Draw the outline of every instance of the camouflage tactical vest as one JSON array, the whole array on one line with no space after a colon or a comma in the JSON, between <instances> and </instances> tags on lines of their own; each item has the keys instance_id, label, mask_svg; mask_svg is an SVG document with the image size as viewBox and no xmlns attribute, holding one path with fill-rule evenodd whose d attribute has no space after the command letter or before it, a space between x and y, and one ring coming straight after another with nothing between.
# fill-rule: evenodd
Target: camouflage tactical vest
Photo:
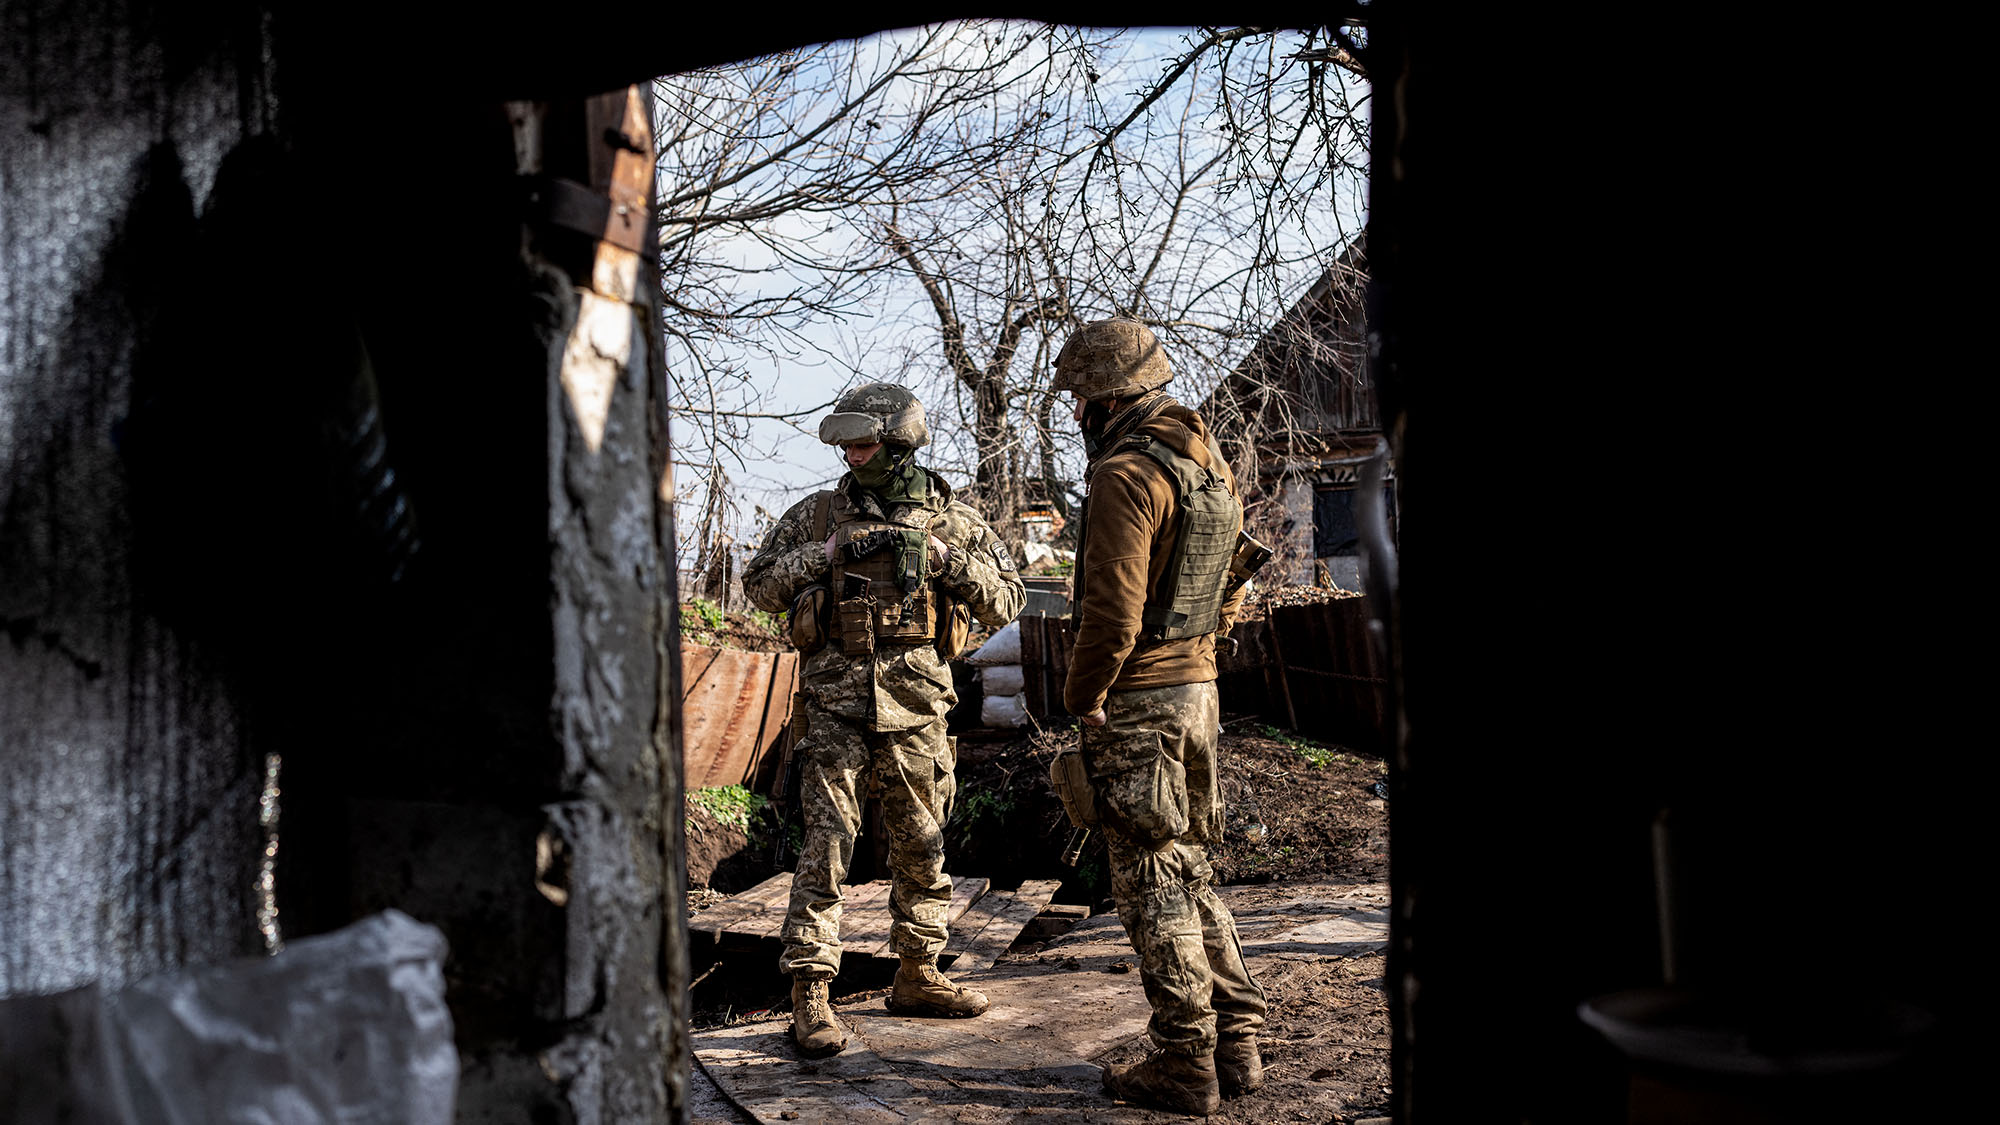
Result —
<instances>
[{"instance_id":1,"label":"camouflage tactical vest","mask_svg":"<svg viewBox=\"0 0 2000 1125\"><path fill-rule=\"evenodd\" d=\"M1200 636L1215 632L1220 624L1220 611L1242 509L1223 477L1155 438L1137 435L1104 456L1132 450L1142 452L1160 464L1174 483L1182 521L1165 572L1170 585L1152 592L1142 613L1141 640L1161 641ZM1083 603L1090 564L1087 556L1089 511L1087 498L1078 540L1086 552L1078 558L1074 579L1076 603ZM1221 455L1211 441L1209 454L1219 462Z\"/></svg>"},{"instance_id":2,"label":"camouflage tactical vest","mask_svg":"<svg viewBox=\"0 0 2000 1125\"><path fill-rule=\"evenodd\" d=\"M930 571L928 552L919 562L922 578L910 592L902 589L898 550L891 546L851 562L841 555L831 571L831 586L834 608L829 624L831 636L850 656L872 652L877 641L911 645L935 640L941 600ZM864 515L845 498L836 493L822 511L830 507L836 548L845 548L848 543L881 529L900 534L919 530L928 540L928 530Z\"/></svg>"}]
</instances>

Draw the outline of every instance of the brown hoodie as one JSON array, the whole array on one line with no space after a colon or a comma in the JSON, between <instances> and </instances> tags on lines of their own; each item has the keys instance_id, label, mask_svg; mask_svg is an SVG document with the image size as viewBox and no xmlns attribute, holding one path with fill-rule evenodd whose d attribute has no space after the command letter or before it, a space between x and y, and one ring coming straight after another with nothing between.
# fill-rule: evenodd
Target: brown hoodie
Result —
<instances>
[{"instance_id":1,"label":"brown hoodie","mask_svg":"<svg viewBox=\"0 0 2000 1125\"><path fill-rule=\"evenodd\" d=\"M1148 598L1173 580L1166 570L1183 518L1172 479L1158 462L1137 449L1109 454L1090 468L1087 517L1077 565L1087 568L1082 599L1074 609L1078 633L1064 691L1064 706L1073 714L1088 715L1104 705L1106 692L1204 682L1216 679L1215 636L1226 634L1243 599L1240 590L1224 604L1218 633L1176 640L1140 643L1141 619ZM1156 439L1225 477L1231 494L1241 497L1227 466L1211 455L1205 423L1187 407L1175 403L1133 431Z\"/></svg>"}]
</instances>

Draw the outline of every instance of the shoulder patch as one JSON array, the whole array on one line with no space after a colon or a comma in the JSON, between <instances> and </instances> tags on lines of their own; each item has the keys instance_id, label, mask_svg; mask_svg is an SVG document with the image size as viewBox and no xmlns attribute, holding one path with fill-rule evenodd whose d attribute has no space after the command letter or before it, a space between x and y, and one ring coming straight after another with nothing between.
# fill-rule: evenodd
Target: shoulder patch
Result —
<instances>
[{"instance_id":1,"label":"shoulder patch","mask_svg":"<svg viewBox=\"0 0 2000 1125\"><path fill-rule=\"evenodd\" d=\"M1005 572L1015 569L1015 563L1004 544L996 542L991 545L990 549L995 558L997 567Z\"/></svg>"}]
</instances>

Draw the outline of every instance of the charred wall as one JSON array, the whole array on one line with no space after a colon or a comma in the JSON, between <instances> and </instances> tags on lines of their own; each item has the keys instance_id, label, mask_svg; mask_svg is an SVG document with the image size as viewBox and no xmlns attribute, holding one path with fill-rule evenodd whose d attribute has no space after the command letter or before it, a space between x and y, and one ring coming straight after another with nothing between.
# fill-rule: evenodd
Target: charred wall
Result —
<instances>
[{"instance_id":1,"label":"charred wall","mask_svg":"<svg viewBox=\"0 0 2000 1125\"><path fill-rule=\"evenodd\" d=\"M0 806L0 993L57 990L95 979L118 983L160 968L259 949L253 892L261 845L257 809L267 739L224 650L182 628L146 593L148 564L136 544L142 488L131 471L134 411L174 290L185 282L185 251L198 237L198 205L212 193L227 156L269 106L261 70L245 67L223 27L204 44L147 33L133 12L113 7L100 22L68 18L50 5L7 4L0 30L0 494L0 753L6 778ZM229 505L230 484L208 481L202 504ZM190 537L176 549L202 555L210 546Z\"/></svg>"},{"instance_id":2,"label":"charred wall","mask_svg":"<svg viewBox=\"0 0 2000 1125\"><path fill-rule=\"evenodd\" d=\"M668 828L658 810L673 788L671 531L665 520L666 439L643 284L607 301L592 292L573 233L544 230L528 196L519 125L500 91L430 73L399 83L367 68L366 37L304 10L8 3L0 44L0 674L0 995L46 991L263 951L255 889L265 845L258 804L268 754L282 762L275 897L284 936L320 933L390 906L443 929L452 946L446 976L462 1061L461 1120L623 1121L670 1117L679 1092ZM545 172L592 184L584 90L546 105ZM587 412L567 388L590 366Z\"/></svg>"}]
</instances>

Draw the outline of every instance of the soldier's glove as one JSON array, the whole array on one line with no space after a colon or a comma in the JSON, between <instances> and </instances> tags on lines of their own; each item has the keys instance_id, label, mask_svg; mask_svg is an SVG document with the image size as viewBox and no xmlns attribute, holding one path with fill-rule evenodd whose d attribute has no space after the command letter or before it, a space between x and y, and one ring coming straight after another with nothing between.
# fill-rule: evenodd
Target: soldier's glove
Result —
<instances>
[{"instance_id":1,"label":"soldier's glove","mask_svg":"<svg viewBox=\"0 0 2000 1125\"><path fill-rule=\"evenodd\" d=\"M839 548L849 563L858 562L870 555L896 544L900 538L898 533L889 529L878 529L856 537Z\"/></svg>"}]
</instances>

